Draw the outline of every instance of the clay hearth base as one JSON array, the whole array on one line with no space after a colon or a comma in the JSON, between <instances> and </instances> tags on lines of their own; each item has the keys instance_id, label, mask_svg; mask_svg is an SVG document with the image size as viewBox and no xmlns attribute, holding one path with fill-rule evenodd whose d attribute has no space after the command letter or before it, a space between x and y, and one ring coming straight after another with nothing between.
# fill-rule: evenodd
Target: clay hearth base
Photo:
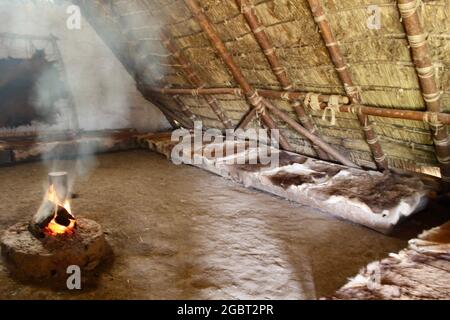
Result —
<instances>
[{"instance_id":1,"label":"clay hearth base","mask_svg":"<svg viewBox=\"0 0 450 320\"><path fill-rule=\"evenodd\" d=\"M107 246L101 226L94 221L82 218L77 218L77 227L76 231L73 235L58 237L48 237L40 240L33 236L28 230L28 222L20 222L6 230L1 239L1 245L2 253L9 269L14 276L23 279L31 279L35 280L51 278L58 278L67 276L66 272L69 265L77 265L83 270L91 270L97 267L105 257L107 252Z\"/></svg>"}]
</instances>

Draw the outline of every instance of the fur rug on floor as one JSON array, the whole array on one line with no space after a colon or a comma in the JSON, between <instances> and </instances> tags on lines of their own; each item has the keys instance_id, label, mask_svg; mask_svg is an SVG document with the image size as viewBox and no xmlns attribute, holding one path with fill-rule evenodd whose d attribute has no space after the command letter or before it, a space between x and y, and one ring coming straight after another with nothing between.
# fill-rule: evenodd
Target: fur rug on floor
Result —
<instances>
[{"instance_id":1,"label":"fur rug on floor","mask_svg":"<svg viewBox=\"0 0 450 320\"><path fill-rule=\"evenodd\" d=\"M333 296L328 299L337 300L362 299L388 299L392 300L401 299L450 299L450 221L443 225L424 232L415 239L409 240L409 247L396 254L392 254L387 258L370 264L361 270L359 274L352 279Z\"/></svg>"}]
</instances>

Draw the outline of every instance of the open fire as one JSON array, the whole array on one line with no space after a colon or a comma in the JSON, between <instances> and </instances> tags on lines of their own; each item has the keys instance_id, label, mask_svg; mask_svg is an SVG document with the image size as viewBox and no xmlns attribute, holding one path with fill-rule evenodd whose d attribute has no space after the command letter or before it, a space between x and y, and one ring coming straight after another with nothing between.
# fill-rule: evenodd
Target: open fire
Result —
<instances>
[{"instance_id":1,"label":"open fire","mask_svg":"<svg viewBox=\"0 0 450 320\"><path fill-rule=\"evenodd\" d=\"M21 221L7 229L0 238L1 254L5 257L6 265L12 274L24 280L32 279L47 280L55 281L65 285L67 278L67 267L75 265L86 271L93 270L105 259L109 251L102 228L97 222L80 216L75 218L72 213L70 203L71 196L69 191L68 176L66 172L51 172L48 176L48 184L42 204L30 221Z\"/></svg>"},{"instance_id":2,"label":"open fire","mask_svg":"<svg viewBox=\"0 0 450 320\"><path fill-rule=\"evenodd\" d=\"M44 200L38 211L31 221L29 228L30 232L37 237L41 238L48 236L70 235L74 233L77 225L76 220L72 213L70 203L68 187L68 176L66 172L53 172L49 174L49 186L46 192Z\"/></svg>"},{"instance_id":3,"label":"open fire","mask_svg":"<svg viewBox=\"0 0 450 320\"><path fill-rule=\"evenodd\" d=\"M76 223L75 219L71 212L70 201L67 199L62 202L58 197L55 190L54 186L50 184L46 197L54 206L54 212L53 217L46 227L44 228L44 232L50 235L54 235L69 234L73 233Z\"/></svg>"}]
</instances>

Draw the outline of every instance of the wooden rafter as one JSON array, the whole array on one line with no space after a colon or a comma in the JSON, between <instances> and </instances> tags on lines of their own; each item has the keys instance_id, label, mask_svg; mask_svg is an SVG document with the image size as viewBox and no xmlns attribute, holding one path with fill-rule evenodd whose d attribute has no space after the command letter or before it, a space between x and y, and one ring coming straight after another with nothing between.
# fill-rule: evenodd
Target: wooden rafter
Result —
<instances>
[{"instance_id":1,"label":"wooden rafter","mask_svg":"<svg viewBox=\"0 0 450 320\"><path fill-rule=\"evenodd\" d=\"M308 0L309 5L315 21L319 28L323 40L340 79L348 96L353 104L360 104L360 94L357 88L354 86L352 78L348 69L346 61L334 36L320 0ZM384 170L388 169L388 164L386 156L382 149L381 145L369 119L367 115L361 113L356 115L363 129L366 140L370 148L376 164L379 170Z\"/></svg>"},{"instance_id":2,"label":"wooden rafter","mask_svg":"<svg viewBox=\"0 0 450 320\"><path fill-rule=\"evenodd\" d=\"M239 67L235 63L216 31L200 7L196 0L184 0L187 6L191 12L194 18L201 28L205 33L232 75L241 88L247 99L251 107L255 109L260 116L264 124L271 130L277 129L275 124L271 117L264 112L263 98L259 96L256 90L248 83ZM280 133L279 138L280 145L283 149L292 151L293 149L287 139Z\"/></svg>"},{"instance_id":3,"label":"wooden rafter","mask_svg":"<svg viewBox=\"0 0 450 320\"><path fill-rule=\"evenodd\" d=\"M240 86L251 106L255 109L257 114L260 114L261 118L268 128L272 129L276 129L274 121L265 111L266 107L269 110L280 119L284 121L300 134L308 139L339 161L345 165L354 167L357 166L332 147L327 144L319 137L312 134L306 129L282 111L277 108L267 100L260 96L257 91L247 82L240 69L234 61L216 31L214 27L206 16L196 0L184 0L197 22L205 33L216 50L226 65L236 81ZM291 146L280 133L280 145L285 149L290 150Z\"/></svg>"},{"instance_id":4,"label":"wooden rafter","mask_svg":"<svg viewBox=\"0 0 450 320\"><path fill-rule=\"evenodd\" d=\"M353 163L340 153L321 139L311 133L288 115L283 112L276 107L267 100L262 101L268 109L276 116L288 124L297 131L317 145L335 159L347 166L352 167L359 167Z\"/></svg>"},{"instance_id":5,"label":"wooden rafter","mask_svg":"<svg viewBox=\"0 0 450 320\"><path fill-rule=\"evenodd\" d=\"M415 66L420 85L423 98L430 117L425 119L428 122L433 139L435 147L437 159L440 165L442 181L448 185L450 182L450 143L448 135L448 127L438 118L441 111L441 93L437 85L435 77L435 70L431 60L429 49L427 42L427 36L423 29L417 10L420 5L420 1L412 0L398 0L398 7L401 15L402 21L407 37L413 62Z\"/></svg>"},{"instance_id":6,"label":"wooden rafter","mask_svg":"<svg viewBox=\"0 0 450 320\"><path fill-rule=\"evenodd\" d=\"M265 30L265 26L261 24L254 9L253 4L247 0L235 0L236 4L245 18L254 36L269 64L273 73L284 90L288 92L293 90L293 85L289 78L285 68L284 68L275 52L274 47ZM289 102L295 111L302 125L311 133L317 135L318 128L307 114L301 102L297 100ZM321 149L317 145L312 144L319 158L325 160L329 160L328 154Z\"/></svg>"},{"instance_id":7,"label":"wooden rafter","mask_svg":"<svg viewBox=\"0 0 450 320\"><path fill-rule=\"evenodd\" d=\"M172 40L167 32L161 32L161 38L165 47L181 67L186 80L198 88L204 88L206 84L199 76L197 72L196 72L187 58L176 46ZM222 123L227 130L233 128L233 123L229 118L224 111L222 107L217 99L211 96L205 96L206 101L218 118ZM195 96L195 89L193 93Z\"/></svg>"}]
</instances>

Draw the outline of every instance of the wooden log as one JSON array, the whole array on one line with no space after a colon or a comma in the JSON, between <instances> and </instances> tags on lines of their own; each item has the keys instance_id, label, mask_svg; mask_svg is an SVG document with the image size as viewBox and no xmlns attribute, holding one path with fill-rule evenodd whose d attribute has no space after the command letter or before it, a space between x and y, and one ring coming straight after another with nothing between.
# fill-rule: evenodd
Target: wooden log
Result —
<instances>
[{"instance_id":1,"label":"wooden log","mask_svg":"<svg viewBox=\"0 0 450 320\"><path fill-rule=\"evenodd\" d=\"M346 92L353 104L360 104L360 98L358 90L354 85L348 69L346 61L334 36L320 0L308 0L309 5L315 21L319 27L321 35L325 43L328 52ZM384 170L388 169L388 162L370 122L365 114L357 114L358 119L363 129L365 136L373 155L376 164L379 170Z\"/></svg>"},{"instance_id":2,"label":"wooden log","mask_svg":"<svg viewBox=\"0 0 450 320\"><path fill-rule=\"evenodd\" d=\"M257 91L248 83L240 69L231 56L217 33L217 32L204 13L196 0L184 0L187 6L191 12L195 20L203 30L232 75L243 91L251 107L255 108L257 112L260 116L264 124L271 130L277 129L274 122L270 117L270 116L264 113L264 108L262 100ZM280 134L280 144L283 149L288 150L293 150L292 146L282 134Z\"/></svg>"},{"instance_id":3,"label":"wooden log","mask_svg":"<svg viewBox=\"0 0 450 320\"><path fill-rule=\"evenodd\" d=\"M431 58L427 41L427 35L424 31L417 11L421 3L415 0L398 0L398 7L400 12L401 18L407 37L413 62L415 66L423 97L428 111L435 113L441 112L441 93L437 85L435 77L435 70ZM435 116L428 119L430 129L434 142L438 163L439 161L442 180L449 189L450 179L450 143L447 126L440 121L438 117Z\"/></svg>"},{"instance_id":4,"label":"wooden log","mask_svg":"<svg viewBox=\"0 0 450 320\"><path fill-rule=\"evenodd\" d=\"M206 85L204 81L202 81L195 70L192 68L191 64L184 54L177 48L171 39L167 32L161 32L161 37L163 44L170 53L175 60L182 66L182 70L185 77L191 84L199 88L201 88ZM212 110L218 118L222 123L227 130L233 128L233 124L224 111L222 107L218 101L213 97L208 95L204 97L206 101ZM193 89L194 96L196 91Z\"/></svg>"},{"instance_id":5,"label":"wooden log","mask_svg":"<svg viewBox=\"0 0 450 320\"><path fill-rule=\"evenodd\" d=\"M37 212L32 218L28 226L28 230L37 238L44 238L45 236L43 230L50 222L53 218L55 213L55 204L48 200L44 200Z\"/></svg>"},{"instance_id":6,"label":"wooden log","mask_svg":"<svg viewBox=\"0 0 450 320\"><path fill-rule=\"evenodd\" d=\"M248 0L235 0L238 7L244 16L254 36L269 64L273 73L284 90L288 92L293 89L293 85L288 76L285 68L283 67L275 53L275 50L270 40L265 31L265 27L259 21L253 6ZM302 125L311 133L317 135L318 129L306 112L302 104L298 101L294 101L290 103L295 111ZM316 146L318 145L313 144L313 147L320 159L329 160L328 154Z\"/></svg>"},{"instance_id":7,"label":"wooden log","mask_svg":"<svg viewBox=\"0 0 450 320\"><path fill-rule=\"evenodd\" d=\"M269 110L273 114L288 124L300 134L311 141L325 151L335 159L345 165L351 167L358 167L358 166L339 153L339 152L325 142L320 138L311 133L306 129L282 111L277 108L268 101L264 100L265 105Z\"/></svg>"},{"instance_id":8,"label":"wooden log","mask_svg":"<svg viewBox=\"0 0 450 320\"><path fill-rule=\"evenodd\" d=\"M256 110L254 107L247 112L241 120L236 128L236 130L246 128L251 121L256 117Z\"/></svg>"}]
</instances>

